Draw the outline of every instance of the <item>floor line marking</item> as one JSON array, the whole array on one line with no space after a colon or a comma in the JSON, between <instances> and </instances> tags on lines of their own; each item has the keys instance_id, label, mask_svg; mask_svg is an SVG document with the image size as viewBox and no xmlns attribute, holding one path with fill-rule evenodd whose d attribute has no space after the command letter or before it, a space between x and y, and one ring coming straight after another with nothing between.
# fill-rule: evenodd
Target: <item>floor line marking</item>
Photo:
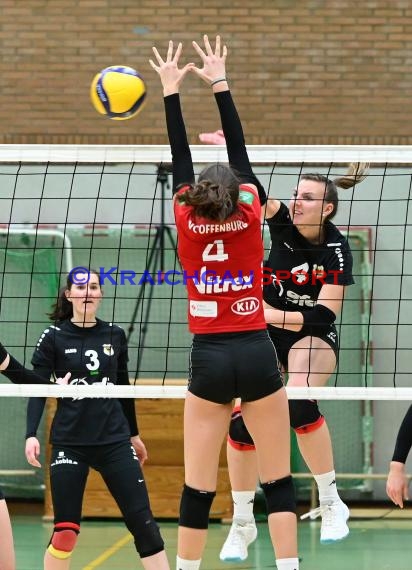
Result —
<instances>
[{"instance_id":1,"label":"floor line marking","mask_svg":"<svg viewBox=\"0 0 412 570\"><path fill-rule=\"evenodd\" d=\"M102 563L108 559L129 542L133 539L133 535L128 533L126 536L119 540L115 543L109 548L105 550L102 554L82 568L82 570L92 570L98 567Z\"/></svg>"}]
</instances>

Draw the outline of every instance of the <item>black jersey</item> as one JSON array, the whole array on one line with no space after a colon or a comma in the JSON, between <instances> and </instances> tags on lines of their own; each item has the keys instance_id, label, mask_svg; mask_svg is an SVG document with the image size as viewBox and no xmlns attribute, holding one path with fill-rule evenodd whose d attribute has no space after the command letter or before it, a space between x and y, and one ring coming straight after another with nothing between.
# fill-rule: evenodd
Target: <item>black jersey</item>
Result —
<instances>
[{"instance_id":1,"label":"black jersey","mask_svg":"<svg viewBox=\"0 0 412 570\"><path fill-rule=\"evenodd\" d=\"M325 222L325 241L321 244L315 245L302 236L291 220L288 209L282 202L279 211L271 218L267 220L272 241L269 257L265 264L264 277L264 300L273 307L286 311L299 311L313 307L316 303L323 284L349 285L354 283L352 272L353 259L348 242L332 222Z\"/></svg>"},{"instance_id":2,"label":"black jersey","mask_svg":"<svg viewBox=\"0 0 412 570\"><path fill-rule=\"evenodd\" d=\"M120 400L113 398L85 398L81 396L81 385L129 384L127 368L128 356L126 338L123 329L110 323L97 319L94 327L80 327L73 324L69 319L45 329L38 342L32 360L34 370L45 377L63 377L69 370L72 374L70 384L79 384L79 398L58 398L57 403L57 410L52 424L50 438L51 443L64 445L98 445L119 442L137 433L133 399ZM28 435L35 435L45 399L31 398L28 407Z\"/></svg>"}]
</instances>

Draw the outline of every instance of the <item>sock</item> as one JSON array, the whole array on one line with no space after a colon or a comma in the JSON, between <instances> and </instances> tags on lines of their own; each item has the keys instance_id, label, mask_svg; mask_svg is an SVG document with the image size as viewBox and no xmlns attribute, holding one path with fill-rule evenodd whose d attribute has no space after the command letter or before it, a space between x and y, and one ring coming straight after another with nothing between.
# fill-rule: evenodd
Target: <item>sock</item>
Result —
<instances>
[{"instance_id":1,"label":"sock","mask_svg":"<svg viewBox=\"0 0 412 570\"><path fill-rule=\"evenodd\" d=\"M232 491L232 496L234 509L233 518L239 521L244 522L254 520L253 509L254 504L255 490L249 491Z\"/></svg>"},{"instance_id":2,"label":"sock","mask_svg":"<svg viewBox=\"0 0 412 570\"><path fill-rule=\"evenodd\" d=\"M178 556L176 558L176 570L199 570L200 566L201 560L187 560L183 559Z\"/></svg>"},{"instance_id":3,"label":"sock","mask_svg":"<svg viewBox=\"0 0 412 570\"><path fill-rule=\"evenodd\" d=\"M318 488L320 504L328 502L340 500L336 484L336 479L335 470L330 472L318 475L314 475Z\"/></svg>"},{"instance_id":4,"label":"sock","mask_svg":"<svg viewBox=\"0 0 412 570\"><path fill-rule=\"evenodd\" d=\"M299 558L286 558L282 559L276 559L276 562L277 570L299 570Z\"/></svg>"}]
</instances>

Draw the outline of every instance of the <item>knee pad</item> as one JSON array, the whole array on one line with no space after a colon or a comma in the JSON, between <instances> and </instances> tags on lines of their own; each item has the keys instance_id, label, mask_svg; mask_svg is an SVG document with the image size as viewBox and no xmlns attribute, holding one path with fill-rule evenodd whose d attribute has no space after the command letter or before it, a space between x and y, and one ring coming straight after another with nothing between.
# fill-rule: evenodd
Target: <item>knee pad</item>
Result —
<instances>
[{"instance_id":1,"label":"knee pad","mask_svg":"<svg viewBox=\"0 0 412 570\"><path fill-rule=\"evenodd\" d=\"M262 489L264 493L266 501L268 515L272 513L287 512L295 512L296 510L295 490L294 489L292 477L290 475L281 479L261 484Z\"/></svg>"},{"instance_id":2,"label":"knee pad","mask_svg":"<svg viewBox=\"0 0 412 570\"><path fill-rule=\"evenodd\" d=\"M180 506L179 525L190 528L201 529L208 529L209 515L212 503L217 492L200 491L192 488L184 484Z\"/></svg>"},{"instance_id":3,"label":"knee pad","mask_svg":"<svg viewBox=\"0 0 412 570\"><path fill-rule=\"evenodd\" d=\"M77 537L80 531L80 527L78 524L69 522L65 523L56 523L54 527L54 531L49 544L46 550L54 557L63 560L70 557L77 541Z\"/></svg>"},{"instance_id":4,"label":"knee pad","mask_svg":"<svg viewBox=\"0 0 412 570\"><path fill-rule=\"evenodd\" d=\"M319 411L318 405L316 400L289 400L290 424L297 434L302 434L309 433L318 429L322 426L325 420L323 415Z\"/></svg>"},{"instance_id":5,"label":"knee pad","mask_svg":"<svg viewBox=\"0 0 412 570\"><path fill-rule=\"evenodd\" d=\"M140 557L143 558L154 555L164 550L164 543L157 524L153 517L152 513L149 509L145 509L137 512L130 512L125 515L125 522L128 529L133 536L136 549Z\"/></svg>"},{"instance_id":6,"label":"knee pad","mask_svg":"<svg viewBox=\"0 0 412 570\"><path fill-rule=\"evenodd\" d=\"M253 441L247 429L242 416L241 409L238 405L233 410L230 423L228 437L228 441L231 446L236 449L241 451L245 451L254 450L255 446Z\"/></svg>"}]
</instances>

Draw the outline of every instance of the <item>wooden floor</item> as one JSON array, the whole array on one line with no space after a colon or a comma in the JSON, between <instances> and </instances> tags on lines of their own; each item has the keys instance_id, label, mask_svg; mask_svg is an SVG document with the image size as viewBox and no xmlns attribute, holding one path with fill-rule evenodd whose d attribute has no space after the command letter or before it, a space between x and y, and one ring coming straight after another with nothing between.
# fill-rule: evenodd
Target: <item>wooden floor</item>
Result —
<instances>
[{"instance_id":1,"label":"wooden floor","mask_svg":"<svg viewBox=\"0 0 412 570\"><path fill-rule=\"evenodd\" d=\"M319 522L314 521L299 523L299 544L301 561L301 570L412 570L412 520L377 518L374 519L356 519L350 522L351 534L346 540L334 545L324 546L319 545ZM121 522L103 521L104 522L83 521L77 547L73 556L71 570L127 570L143 568L135 552L132 538ZM229 525L213 523L210 527L207 547L201 568L203 570L236 569L241 570L275 568L274 558L266 523L261 521L258 525L258 540L249 548L249 557L246 562L238 564L229 564L220 562L218 555L228 531ZM52 528L51 523L44 523L39 515L13 514L14 537L17 556L17 570L41 570L44 550L50 536ZM160 524L172 570L174 570L177 528L175 523L168 522Z\"/></svg>"}]
</instances>

